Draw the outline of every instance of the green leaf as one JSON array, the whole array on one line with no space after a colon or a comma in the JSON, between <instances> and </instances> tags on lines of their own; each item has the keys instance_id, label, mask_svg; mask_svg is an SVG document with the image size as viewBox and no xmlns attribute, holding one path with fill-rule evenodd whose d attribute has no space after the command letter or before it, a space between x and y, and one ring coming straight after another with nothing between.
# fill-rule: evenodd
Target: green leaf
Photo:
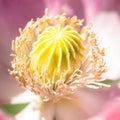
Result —
<instances>
[{"instance_id":1,"label":"green leaf","mask_svg":"<svg viewBox=\"0 0 120 120\"><path fill-rule=\"evenodd\" d=\"M22 111L26 106L28 106L29 103L27 102L28 103L15 104L8 104L0 105L0 108L7 113L14 116L15 115Z\"/></svg>"},{"instance_id":2,"label":"green leaf","mask_svg":"<svg viewBox=\"0 0 120 120\"><path fill-rule=\"evenodd\" d=\"M103 83L109 85L113 85L119 83L120 81L120 79L116 79L118 80L105 80L100 83Z\"/></svg>"},{"instance_id":3,"label":"green leaf","mask_svg":"<svg viewBox=\"0 0 120 120\"><path fill-rule=\"evenodd\" d=\"M93 82L93 81L89 84L87 86L88 88L97 89L104 87L112 87L110 86L116 84L120 82L120 79L116 80L106 80L98 82Z\"/></svg>"}]
</instances>

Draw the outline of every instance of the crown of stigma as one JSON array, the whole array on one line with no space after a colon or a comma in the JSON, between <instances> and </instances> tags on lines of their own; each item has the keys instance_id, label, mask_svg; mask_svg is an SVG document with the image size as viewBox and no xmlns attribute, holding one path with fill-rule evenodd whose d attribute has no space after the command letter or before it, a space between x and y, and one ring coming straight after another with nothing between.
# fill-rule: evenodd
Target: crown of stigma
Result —
<instances>
[{"instance_id":1,"label":"crown of stigma","mask_svg":"<svg viewBox=\"0 0 120 120\"><path fill-rule=\"evenodd\" d=\"M13 40L12 44L12 48L15 53L11 56L13 56L12 66L13 70L10 71L11 76L12 75L19 81L20 85L31 90L36 94L40 95L43 100L50 100L57 99L63 97L68 97L69 94L74 94L76 90L80 87L91 87L91 83L93 86L95 85L99 86L98 82L103 80L102 75L106 70L106 66L104 60L104 48L100 49L97 43L97 39L95 33L91 30L91 26L82 26L83 20L77 19L76 15L71 18L67 16L65 12L60 15L53 16L55 17L50 16L46 13L42 18L39 18L35 21L31 20L22 31L20 28L20 36L16 37L16 40Z\"/></svg>"},{"instance_id":2,"label":"crown of stigma","mask_svg":"<svg viewBox=\"0 0 120 120\"><path fill-rule=\"evenodd\" d=\"M33 43L33 48L30 54L31 66L31 67L35 73L37 69L39 73L39 74L44 75L42 74L46 74L46 78L45 79L51 80L54 82L60 79L61 73L62 75L65 71L69 71L71 74L77 67L78 69L81 65L84 54L83 52L84 50L83 41L79 34L72 27L68 25L64 27L63 27L59 24L55 25L57 26L51 26L44 30L43 33L40 34L37 41Z\"/></svg>"}]
</instances>

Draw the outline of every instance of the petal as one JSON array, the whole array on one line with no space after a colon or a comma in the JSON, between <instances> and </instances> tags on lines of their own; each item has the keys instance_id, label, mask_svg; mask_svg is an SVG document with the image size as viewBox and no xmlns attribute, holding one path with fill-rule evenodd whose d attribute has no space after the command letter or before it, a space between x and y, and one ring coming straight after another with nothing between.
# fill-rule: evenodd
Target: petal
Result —
<instances>
[{"instance_id":1,"label":"petal","mask_svg":"<svg viewBox=\"0 0 120 120\"><path fill-rule=\"evenodd\" d=\"M86 115L85 111L81 110L81 108L77 102L72 100L64 99L60 101L59 101L56 106L55 111L56 109L56 116L55 116L57 120L81 120L85 119L87 115Z\"/></svg>"},{"instance_id":2,"label":"petal","mask_svg":"<svg viewBox=\"0 0 120 120\"><path fill-rule=\"evenodd\" d=\"M88 22L92 20L101 9L103 5L104 1L105 0L82 0L82 1L84 8L86 20Z\"/></svg>"},{"instance_id":3,"label":"petal","mask_svg":"<svg viewBox=\"0 0 120 120\"><path fill-rule=\"evenodd\" d=\"M61 11L61 10L65 4L66 4L67 0L45 0L46 9L47 7L49 11L50 16L51 15L54 15L60 13ZM53 6L54 6L54 7L53 8Z\"/></svg>"},{"instance_id":4,"label":"petal","mask_svg":"<svg viewBox=\"0 0 120 120\"><path fill-rule=\"evenodd\" d=\"M42 103L40 108L41 116L41 120L53 120L55 112L54 110L54 106L53 102L49 101L48 102L44 102Z\"/></svg>"},{"instance_id":5,"label":"petal","mask_svg":"<svg viewBox=\"0 0 120 120\"><path fill-rule=\"evenodd\" d=\"M8 29L11 34L14 32L16 33L17 32L19 27L23 27L26 23L28 21L32 18L35 18L39 16L43 15L43 13L45 6L44 1L42 0L39 1L39 0L34 1L30 0L20 0L22 1L17 0L13 0L12 2L8 0L0 0L0 23L4 25L5 27L6 25L6 29Z\"/></svg>"},{"instance_id":6,"label":"petal","mask_svg":"<svg viewBox=\"0 0 120 120\"><path fill-rule=\"evenodd\" d=\"M103 36L104 39L101 42L101 46L103 46L107 48L105 57L107 65L109 69L105 76L110 79L116 79L120 77L120 73L119 75L120 69L120 65L119 63L120 59L120 55L119 53L120 49L119 45L120 41L120 36L119 32L120 30L120 26L119 28L120 24L119 15L115 12L102 12L95 18L94 23L94 27L96 31L101 35L99 36Z\"/></svg>"},{"instance_id":7,"label":"petal","mask_svg":"<svg viewBox=\"0 0 120 120\"><path fill-rule=\"evenodd\" d=\"M14 118L7 115L2 111L0 109L0 120L16 120Z\"/></svg>"},{"instance_id":8,"label":"petal","mask_svg":"<svg viewBox=\"0 0 120 120\"><path fill-rule=\"evenodd\" d=\"M18 33L18 29L19 27L23 27L29 19L35 18L39 16L43 15L43 10L44 12L45 5L43 1L44 0L38 0L34 1L30 0L20 0L22 1L17 0L13 0L12 2L8 0L0 0L0 37L1 38L0 43L0 55L2 56L0 59L0 77L1 75L0 82L0 102L4 103L6 102L10 102L11 97L16 95L17 94L22 92L23 90L19 87L17 82L8 74L8 69L10 69L10 61L11 45L11 41ZM10 88L11 89L6 90L6 88ZM9 90L9 92L7 91Z\"/></svg>"},{"instance_id":9,"label":"petal","mask_svg":"<svg viewBox=\"0 0 120 120\"><path fill-rule=\"evenodd\" d=\"M39 111L35 110L34 111L35 106L36 105L32 103L28 106L21 112L15 116L16 120L39 120L40 118L40 111L38 110Z\"/></svg>"},{"instance_id":10,"label":"petal","mask_svg":"<svg viewBox=\"0 0 120 120\"><path fill-rule=\"evenodd\" d=\"M103 115L105 119L106 120L120 120L120 99L116 100L107 105L106 109L104 110Z\"/></svg>"},{"instance_id":11,"label":"petal","mask_svg":"<svg viewBox=\"0 0 120 120\"><path fill-rule=\"evenodd\" d=\"M29 102L30 104L28 106L15 116L16 118L16 120L39 120L40 119L40 115L39 104L36 104L40 102L40 101L39 97L35 95L29 91L27 91L23 92L23 93L16 96L12 98L12 103L22 103Z\"/></svg>"}]
</instances>

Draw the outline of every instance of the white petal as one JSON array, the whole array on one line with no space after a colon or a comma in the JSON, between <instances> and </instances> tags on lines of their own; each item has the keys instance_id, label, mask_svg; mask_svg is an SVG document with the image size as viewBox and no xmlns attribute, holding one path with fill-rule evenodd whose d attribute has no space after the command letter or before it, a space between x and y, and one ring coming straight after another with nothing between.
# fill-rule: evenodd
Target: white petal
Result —
<instances>
[{"instance_id":1,"label":"white petal","mask_svg":"<svg viewBox=\"0 0 120 120\"><path fill-rule=\"evenodd\" d=\"M34 108L34 104L31 103L31 104L27 107L21 112L17 115L15 116L16 118L16 120L40 120L40 112L41 111L32 109Z\"/></svg>"},{"instance_id":2,"label":"white petal","mask_svg":"<svg viewBox=\"0 0 120 120\"><path fill-rule=\"evenodd\" d=\"M120 76L120 63L119 65L120 57L120 29L119 25L120 27L120 23L119 14L118 16L117 12L102 12L96 16L94 23L94 27L97 32L101 35L98 36L102 36L103 40L102 39L101 45L106 47L107 49L106 54L106 58L105 58L107 62L107 64L109 68L109 70L105 76L108 78L115 79L119 78Z\"/></svg>"}]
</instances>

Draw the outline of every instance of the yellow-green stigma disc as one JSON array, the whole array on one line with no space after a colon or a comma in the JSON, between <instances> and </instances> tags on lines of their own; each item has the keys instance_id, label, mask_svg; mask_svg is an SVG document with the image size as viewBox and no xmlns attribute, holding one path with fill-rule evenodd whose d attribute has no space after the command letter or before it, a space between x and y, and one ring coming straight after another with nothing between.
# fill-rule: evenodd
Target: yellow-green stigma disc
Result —
<instances>
[{"instance_id":1,"label":"yellow-green stigma disc","mask_svg":"<svg viewBox=\"0 0 120 120\"><path fill-rule=\"evenodd\" d=\"M36 71L43 76L43 75L47 76L44 78L51 80L55 79L54 80L54 82L60 79L60 77L64 72L69 71L71 74L76 68L80 68L84 55L84 50L83 41L78 32L74 30L71 26L67 25L68 26L63 27L59 24L55 25L57 26L51 26L44 30L39 36L37 40L33 43L33 47L31 52L30 54L31 64L31 68L35 73Z\"/></svg>"}]
</instances>

